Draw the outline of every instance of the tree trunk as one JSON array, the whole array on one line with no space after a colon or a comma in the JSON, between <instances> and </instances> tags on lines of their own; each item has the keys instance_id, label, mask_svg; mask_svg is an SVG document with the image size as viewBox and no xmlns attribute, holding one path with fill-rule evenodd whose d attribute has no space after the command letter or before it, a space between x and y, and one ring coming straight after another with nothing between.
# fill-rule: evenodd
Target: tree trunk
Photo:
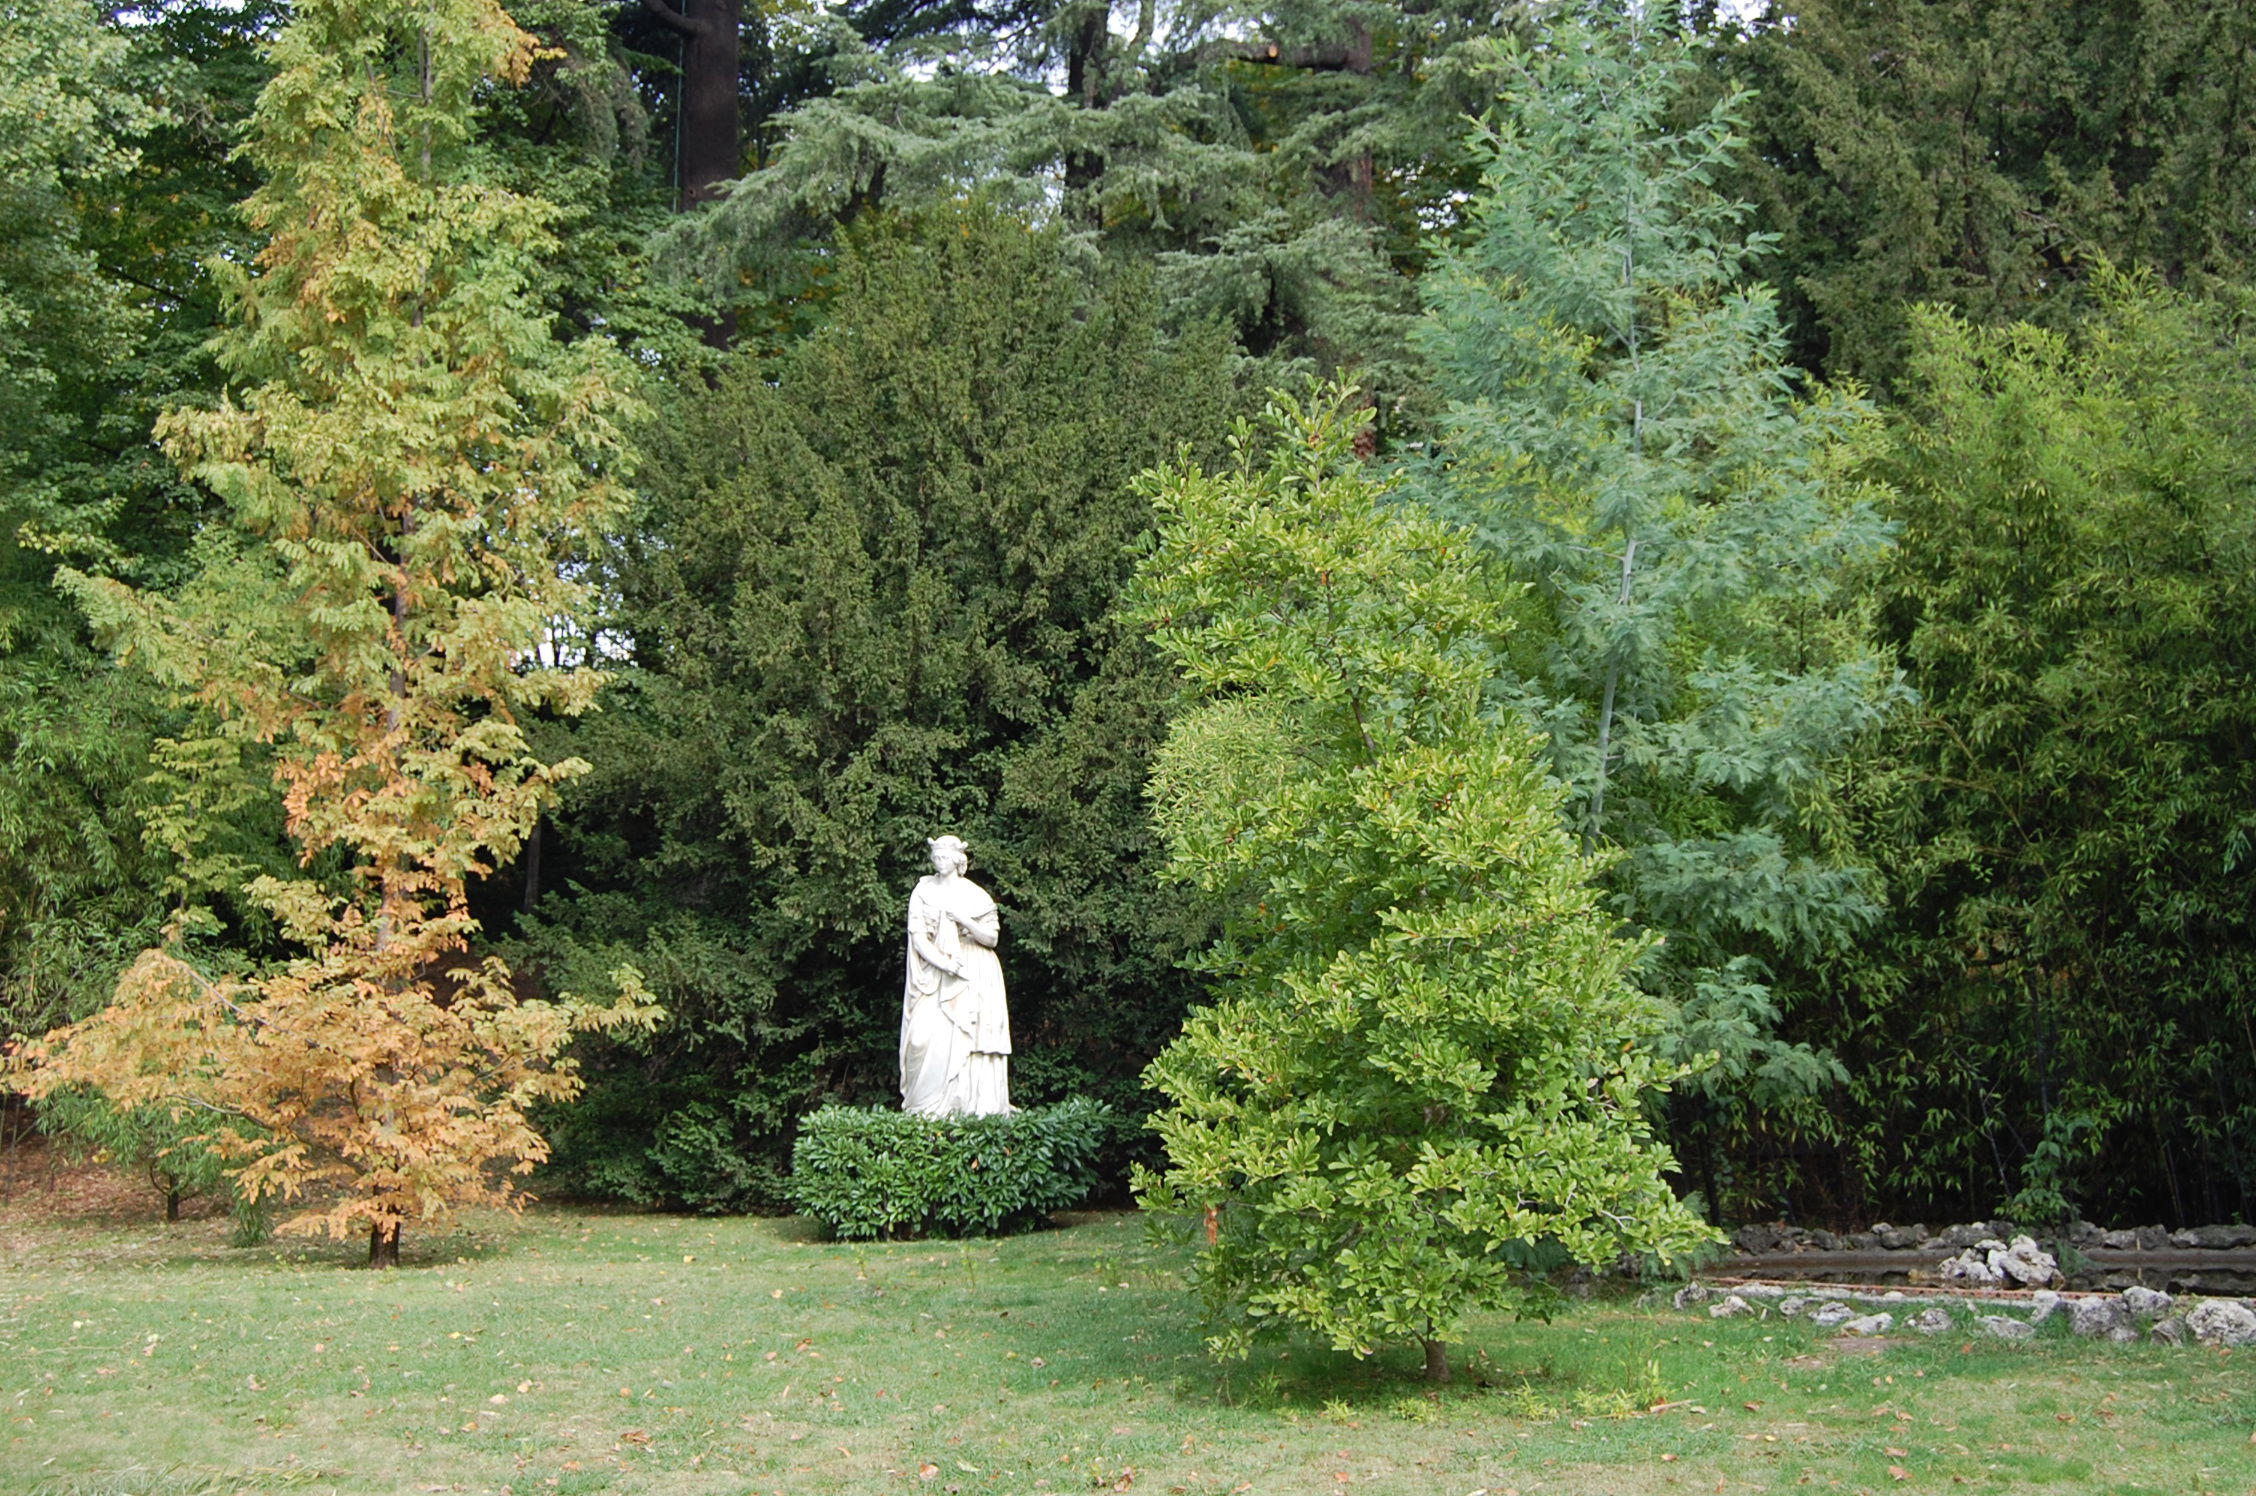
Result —
<instances>
[{"instance_id":1,"label":"tree trunk","mask_svg":"<svg viewBox=\"0 0 2256 1496\"><path fill-rule=\"evenodd\" d=\"M1445 1383L1451 1380L1445 1342L1426 1338L1422 1343L1424 1354L1424 1380L1433 1383Z\"/></svg>"},{"instance_id":2,"label":"tree trunk","mask_svg":"<svg viewBox=\"0 0 2256 1496\"><path fill-rule=\"evenodd\" d=\"M369 1265L373 1268L390 1268L399 1266L400 1254L401 1226L395 1222L388 1224L372 1224L369 1237Z\"/></svg>"},{"instance_id":3,"label":"tree trunk","mask_svg":"<svg viewBox=\"0 0 2256 1496\"><path fill-rule=\"evenodd\" d=\"M523 913L532 914L536 909L540 891L540 881L543 819L536 819L523 849L524 883L521 907Z\"/></svg>"},{"instance_id":4,"label":"tree trunk","mask_svg":"<svg viewBox=\"0 0 2256 1496\"><path fill-rule=\"evenodd\" d=\"M741 168L739 105L741 49L740 0L686 0L694 30L684 33L679 127L678 200L684 209L711 199L718 184L736 178Z\"/></svg>"},{"instance_id":5,"label":"tree trunk","mask_svg":"<svg viewBox=\"0 0 2256 1496\"><path fill-rule=\"evenodd\" d=\"M180 1218L181 1195L177 1187L166 1189L165 1219L169 1223L176 1223Z\"/></svg>"},{"instance_id":6,"label":"tree trunk","mask_svg":"<svg viewBox=\"0 0 2256 1496\"><path fill-rule=\"evenodd\" d=\"M681 0L680 10L666 0L642 0L646 9L681 39L681 85L677 102L676 207L686 209L711 198L717 185L738 176L741 164L740 112L741 0Z\"/></svg>"},{"instance_id":7,"label":"tree trunk","mask_svg":"<svg viewBox=\"0 0 2256 1496\"><path fill-rule=\"evenodd\" d=\"M1088 10L1074 33L1067 55L1066 96L1084 109L1102 109L1108 102L1104 86L1105 52L1109 41L1108 10L1094 6ZM1100 151L1072 151L1065 157L1065 185L1069 196L1079 196L1095 186L1105 170L1105 159Z\"/></svg>"}]
</instances>

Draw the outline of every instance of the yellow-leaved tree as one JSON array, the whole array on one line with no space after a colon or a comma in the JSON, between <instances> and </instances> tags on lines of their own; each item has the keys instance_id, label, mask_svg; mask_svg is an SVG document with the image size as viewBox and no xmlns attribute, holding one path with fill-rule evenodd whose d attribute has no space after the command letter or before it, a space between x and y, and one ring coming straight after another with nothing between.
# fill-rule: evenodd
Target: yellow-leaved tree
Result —
<instances>
[{"instance_id":1,"label":"yellow-leaved tree","mask_svg":"<svg viewBox=\"0 0 2256 1496\"><path fill-rule=\"evenodd\" d=\"M267 178L245 206L266 247L230 284L238 316L219 346L232 391L216 408L172 412L158 436L224 516L199 538L195 578L169 597L70 572L64 581L116 649L200 706L214 749L265 745L304 874L250 885L299 955L244 978L213 977L176 944L141 956L106 1009L27 1047L13 1067L32 1095L91 1086L117 1106L195 1117L247 1197L298 1202L282 1230L368 1235L372 1264L396 1263L403 1229L475 1201L514 1204L546 1146L527 1113L580 1084L562 1050L575 1030L656 1021L632 970L610 1003L525 1000L498 959L471 960L467 883L513 857L557 784L583 766L539 761L521 726L528 711L585 709L601 677L542 654L559 621L585 617L588 599L571 561L619 509L633 368L604 340L560 342L536 295L553 209L490 182L475 128L481 93L524 82L537 47L494 0L300 0L278 39L246 152Z\"/></svg>"}]
</instances>

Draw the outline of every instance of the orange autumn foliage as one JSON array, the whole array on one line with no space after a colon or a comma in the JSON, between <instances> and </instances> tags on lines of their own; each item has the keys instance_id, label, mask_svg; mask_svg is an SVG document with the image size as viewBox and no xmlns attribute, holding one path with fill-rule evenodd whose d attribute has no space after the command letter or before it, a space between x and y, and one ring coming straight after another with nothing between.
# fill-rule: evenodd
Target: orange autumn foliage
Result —
<instances>
[{"instance_id":1,"label":"orange autumn foliage","mask_svg":"<svg viewBox=\"0 0 2256 1496\"><path fill-rule=\"evenodd\" d=\"M480 90L523 81L535 46L494 0L301 0L277 40L246 154L267 176L245 213L269 237L254 266L228 283L240 317L219 348L235 385L217 408L170 413L157 434L226 515L200 546L202 572L170 596L66 571L61 579L114 648L201 709L207 741L264 745L305 876L260 879L247 889L300 955L237 979L199 971L178 939L128 969L109 1008L27 1047L9 1066L30 1095L91 1086L120 1108L158 1107L209 1123L203 1135L248 1197L302 1202L284 1231L369 1234L373 1261L396 1262L401 1228L475 1202L517 1203L521 1177L547 1155L529 1109L576 1095L580 1081L561 1053L575 1030L653 1024L659 1015L629 969L612 1003L523 1000L498 959L471 961L467 886L513 858L559 784L585 766L538 759L521 726L528 712L586 710L602 675L543 657L543 644L588 612L573 562L620 509L634 371L606 341L558 342L534 288L553 209L485 181L475 125Z\"/></svg>"}]
</instances>

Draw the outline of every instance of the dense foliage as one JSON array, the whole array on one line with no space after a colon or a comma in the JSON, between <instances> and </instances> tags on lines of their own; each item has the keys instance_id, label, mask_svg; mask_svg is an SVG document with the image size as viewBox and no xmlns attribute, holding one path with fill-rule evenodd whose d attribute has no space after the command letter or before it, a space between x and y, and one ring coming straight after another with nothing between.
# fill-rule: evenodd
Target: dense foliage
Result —
<instances>
[{"instance_id":1,"label":"dense foliage","mask_svg":"<svg viewBox=\"0 0 2256 1496\"><path fill-rule=\"evenodd\" d=\"M1239 427L1231 466L1218 473L1171 465L1151 479L1162 516L1158 542L1139 573L1136 612L1184 678L1185 702L1154 772L1154 812L1168 847L1167 875L1222 901L1223 935L1202 960L1216 987L1147 1073L1169 1105L1153 1119L1168 1160L1138 1177L1146 1207L1208 1223L1194 1272L1218 1353L1243 1355L1260 1330L1304 1329L1358 1355L1404 1338L1424 1344L1429 1377L1447 1378L1445 1346L1470 1308L1525 1303L1542 1289L1534 1268L1688 1252L1706 1233L1660 1179L1671 1159L1650 1133L1646 1107L1668 1079L1652 1050L1661 1011L1626 979L1640 949L1605 911L1565 823L1542 743L1516 714L1484 711L1482 686L1509 589L1476 558L1470 537L1388 502L1387 486L1356 458L1342 391L1273 406L1263 428Z\"/></svg>"},{"instance_id":2,"label":"dense foliage","mask_svg":"<svg viewBox=\"0 0 2256 1496\"><path fill-rule=\"evenodd\" d=\"M553 1063L575 1029L650 1020L629 973L617 1007L522 1001L500 961L471 957L467 884L513 854L558 784L580 766L536 757L519 722L536 710L581 711L598 681L593 673L530 664L545 635L585 605L560 563L618 507L619 420L631 410L633 380L608 343L560 344L527 293L527 268L549 248L547 204L491 185L474 134L480 92L525 81L536 43L489 0L361 6L307 0L276 39L246 153L265 178L244 208L265 246L227 285L237 318L218 351L235 387L213 407L174 409L158 425L168 451L223 507L194 544L194 574L171 595L67 569L62 582L124 659L191 703L212 760L248 746L270 751L271 777L302 867L249 887L298 954L251 974L212 973L174 940L134 961L109 1007L30 1046L20 1082L34 1097L90 1086L120 1108L199 1118L246 1199L290 1199L320 1189L281 1229L368 1232L372 1262L396 1263L402 1228L472 1201L505 1201L546 1148L525 1113L578 1090L570 1065Z\"/></svg>"},{"instance_id":3,"label":"dense foliage","mask_svg":"<svg viewBox=\"0 0 2256 1496\"><path fill-rule=\"evenodd\" d=\"M1744 181L1782 240L1772 273L1791 311L1802 362L1895 389L1907 374L1914 306L1941 303L1983 324L2025 319L2063 328L2085 304L2091 274L2104 260L2148 266L2176 283L2207 288L2246 280L2256 249L2256 123L2246 103L2256 85L2256 12L2235 0L2147 0L2132 7L2103 0L1788 0L1776 8L1792 23L1760 25L1723 61L1729 76L1755 89Z\"/></svg>"},{"instance_id":4,"label":"dense foliage","mask_svg":"<svg viewBox=\"0 0 2256 1496\"><path fill-rule=\"evenodd\" d=\"M1039 1224L1051 1213L1084 1203L1100 1183L1096 1164L1115 1122L1110 1109L1084 1097L996 1116L933 1118L890 1109L826 1106L801 1119L787 1192L792 1203L836 1237L862 1240L922 1236L990 1236Z\"/></svg>"},{"instance_id":5,"label":"dense foliage","mask_svg":"<svg viewBox=\"0 0 2256 1496\"><path fill-rule=\"evenodd\" d=\"M2256 821L2256 458L2251 455L2253 346L2243 313L2114 276L2101 282L2098 313L2072 332L1979 328L1939 310L1915 318L1914 388L1886 463L1904 539L1872 582L1880 636L1900 657L1920 704L1874 744L1857 789L1867 841L1887 867L1897 906L1882 943L1842 981L1837 1034L1850 1070L1857 1176L1875 1181L1876 1203L2007 1200L2032 1220L2096 1202L2137 1219L2230 1220L2256 1211L2256 890L2247 873Z\"/></svg>"},{"instance_id":6,"label":"dense foliage","mask_svg":"<svg viewBox=\"0 0 2256 1496\"><path fill-rule=\"evenodd\" d=\"M982 207L959 207L856 235L835 267L824 326L772 364L741 352L710 390L686 392L649 444L646 505L617 554L618 608L609 622L627 665L603 710L572 737L593 772L572 789L543 859L556 891L525 926L527 948L566 985L632 959L675 1016L661 1036L600 1062L607 1077L563 1125L563 1159L578 1187L697 1204L775 1205L795 1118L827 1096L864 1102L892 1094L902 987L903 907L929 836L950 830L970 843L974 875L1001 903L1018 1094L1038 1101L1081 1090L1135 1108L1134 1074L1170 1033L1193 988L1174 960L1197 937L1200 915L1154 888L1141 791L1168 684L1158 661L1111 613L1150 511L1129 480L1180 440L1214 438L1233 397L1227 344L1207 333L1170 340L1156 327L1139 278L1086 275L1067 241Z\"/></svg>"},{"instance_id":7,"label":"dense foliage","mask_svg":"<svg viewBox=\"0 0 2256 1496\"><path fill-rule=\"evenodd\" d=\"M2244 864L2244 472L2255 18L2227 0L1780 0L1763 7L1583 0L1525 8L1362 0L1098 7L1041 0L526 0L471 27L452 3L0 0L0 1043L91 1014L169 925L183 969L248 993L309 950L267 894L340 901L401 849L355 840L297 730L338 705L318 662L374 638L386 572L431 545L430 635L482 617L506 647L422 656L459 727L481 743L408 819L463 879L441 935L509 958L520 997L584 990L640 963L676 1014L662 1033L574 1041L590 1092L546 1114L562 1188L710 1210L779 1205L798 1117L890 1095L904 894L935 829L961 833L1002 906L1022 1095L1152 1106L1137 1078L1202 993L1213 898L1161 884L1146 782L1179 703L1173 671L1116 604L1153 521L1133 475L1178 455L1205 471L1250 391L1344 369L1371 407L1360 454L1476 539L1501 618L1485 653L1487 711L1530 716L1609 909L1649 936L1633 978L1657 1006L1662 1058L1705 1062L1658 1116L1710 1211L1857 1218L2061 1210L2186 1221L2252 1209ZM76 1089L45 1114L124 1154L173 1147L170 1117L117 1115ZM533 38L489 84L415 61L424 29ZM454 517L417 534L358 526L390 484ZM329 41L373 70L347 89L302 42L334 21ZM453 288L417 311L418 256Z\"/></svg>"},{"instance_id":8,"label":"dense foliage","mask_svg":"<svg viewBox=\"0 0 2256 1496\"><path fill-rule=\"evenodd\" d=\"M1423 490L1443 514L1466 523L1529 591L1491 689L1542 727L1584 848L1622 851L1605 878L1619 914L1663 939L1641 978L1674 1012L1666 1048L1679 1061L1714 1057L1678 1096L1679 1143L1720 1206L1721 1152L1788 1117L1820 1119L1819 1098L1845 1076L1830 1054L1780 1033L1799 977L1845 949L1879 917L1874 882L1841 832L1827 771L1889 705L1891 678L1857 628L1844 573L1885 544L1886 528L1848 464L1869 413L1852 397L1793 388L1770 291L1747 280L1746 209L1713 189L1739 148L1734 96L1686 124L1672 122L1700 60L1683 37L1634 18L1624 25L1554 25L1541 47L1492 49L1500 99L1481 138L1484 175L1463 236L1424 282L1432 313L1424 333L1446 412Z\"/></svg>"}]
</instances>

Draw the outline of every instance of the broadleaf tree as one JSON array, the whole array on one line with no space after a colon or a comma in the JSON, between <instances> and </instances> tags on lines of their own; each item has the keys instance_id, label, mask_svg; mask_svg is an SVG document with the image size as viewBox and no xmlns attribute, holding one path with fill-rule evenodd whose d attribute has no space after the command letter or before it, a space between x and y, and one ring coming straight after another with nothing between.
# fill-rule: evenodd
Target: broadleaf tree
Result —
<instances>
[{"instance_id":1,"label":"broadleaf tree","mask_svg":"<svg viewBox=\"0 0 2256 1496\"><path fill-rule=\"evenodd\" d=\"M1148 480L1161 517L1158 541L1139 571L1134 607L1182 678L1185 702L1158 757L1151 793L1172 879L1224 905L1225 933L1204 959L1215 987L1146 1074L1168 1104L1153 1120L1168 1158L1136 1181L1146 1206L1204 1233L1193 1270L1218 1354L1243 1354L1261 1330L1299 1328L1360 1356L1392 1341L1421 1344L1428 1377L1447 1378L1447 1348L1468 1308L1540 1303L1542 1267L1689 1252L1711 1235L1662 1180L1672 1163L1648 1112L1672 1070L1655 1052L1661 1009L1628 979L1645 942L1621 935L1569 830L1541 738L1514 714L1494 711L1483 693L1513 591L1469 535L1402 504L1354 452L1364 425L1348 414L1349 391L1333 387L1304 402L1279 398L1261 430L1240 424L1235 464L1215 473L1169 466Z\"/></svg>"},{"instance_id":2,"label":"broadleaf tree","mask_svg":"<svg viewBox=\"0 0 2256 1496\"><path fill-rule=\"evenodd\" d=\"M1534 43L1490 47L1498 101L1479 133L1485 175L1460 232L1423 284L1430 311L1423 338L1445 405L1437 457L1422 469L1422 494L1445 516L1466 524L1529 591L1497 688L1548 733L1552 767L1570 785L1569 816L1588 848L1621 851L1607 879L1618 912L1663 939L1642 978L1676 1009L1671 1043L1679 1058L1716 1057L1678 1096L1680 1142L1697 1161L1713 1207L1740 1188L1715 1166L1715 1130L1826 1124L1813 1099L1844 1077L1834 1058L1789 1036L1789 984L1875 923L1875 882L1845 840L1833 782L1843 752L1887 712L1899 689L1863 637L1843 582L1852 564L1884 547L1888 531L1854 465L1874 426L1869 409L1846 392L1798 389L1787 366L1772 292L1745 277L1762 240L1744 232L1746 209L1714 188L1740 148L1735 94L1686 123L1675 118L1701 65L1701 50L1663 5L1554 17Z\"/></svg>"},{"instance_id":3,"label":"broadleaf tree","mask_svg":"<svg viewBox=\"0 0 2256 1496\"><path fill-rule=\"evenodd\" d=\"M519 1199L515 1180L546 1154L528 1109L574 1093L578 1077L558 1055L576 1029L650 1021L631 971L613 1004L526 999L498 958L475 954L467 885L511 857L574 762L542 762L527 745L528 717L585 708L601 676L544 662L541 648L587 601L560 564L618 509L633 371L605 341L560 342L525 291L549 246L547 205L490 184L478 138L480 93L524 80L536 45L493 0L311 0L278 35L245 150L265 179L245 206L264 247L228 280L237 320L218 350L235 388L212 407L176 409L159 424L166 447L225 513L197 537L194 575L169 596L82 572L62 575L102 635L200 713L207 741L266 751L300 869L251 887L298 955L239 974L207 970L178 944L148 951L125 973L110 1007L27 1048L21 1084L35 1096L91 1085L117 1106L198 1118L248 1200L307 1197L281 1230L367 1233L373 1263L396 1263L405 1223L438 1219L465 1201Z\"/></svg>"}]
</instances>

